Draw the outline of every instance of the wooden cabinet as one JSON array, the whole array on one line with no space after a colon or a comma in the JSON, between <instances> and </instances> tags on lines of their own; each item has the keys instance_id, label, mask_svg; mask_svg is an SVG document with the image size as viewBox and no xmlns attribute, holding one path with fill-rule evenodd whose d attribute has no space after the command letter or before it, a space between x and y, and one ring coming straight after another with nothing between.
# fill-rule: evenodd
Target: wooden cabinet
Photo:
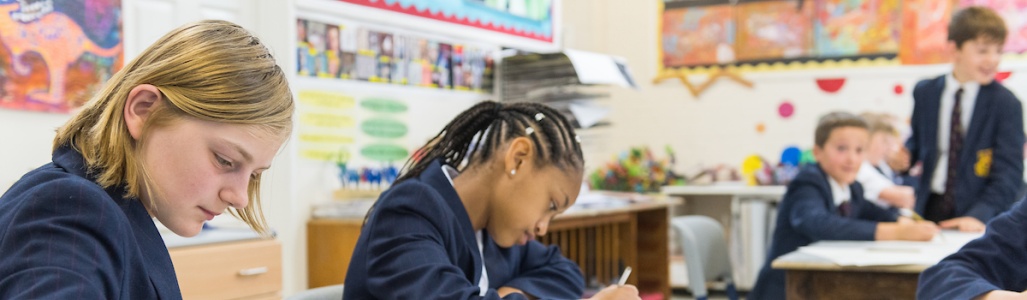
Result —
<instances>
[{"instance_id":1,"label":"wooden cabinet","mask_svg":"<svg viewBox=\"0 0 1027 300\"><path fill-rule=\"evenodd\" d=\"M282 269L281 246L277 240L265 240L258 239L241 241L170 248L169 252L175 267L177 277L184 299L280 299L282 286Z\"/></svg>"},{"instance_id":2,"label":"wooden cabinet","mask_svg":"<svg viewBox=\"0 0 1027 300\"><path fill-rule=\"evenodd\" d=\"M307 228L308 236L308 274L309 288L313 288L344 283L349 263L359 236L363 221L362 219L315 219L308 222Z\"/></svg>"}]
</instances>

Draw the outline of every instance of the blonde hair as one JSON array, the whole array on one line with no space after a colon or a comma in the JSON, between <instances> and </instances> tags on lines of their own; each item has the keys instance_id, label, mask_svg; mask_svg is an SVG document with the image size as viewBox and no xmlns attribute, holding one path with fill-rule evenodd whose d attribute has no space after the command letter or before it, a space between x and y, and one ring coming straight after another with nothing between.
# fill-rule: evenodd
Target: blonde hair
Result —
<instances>
[{"instance_id":1,"label":"blonde hair","mask_svg":"<svg viewBox=\"0 0 1027 300\"><path fill-rule=\"evenodd\" d=\"M877 133L885 133L892 136L899 137L900 133L895 124L897 118L890 114L884 113L865 112L860 115L867 123L869 134L873 135Z\"/></svg>"},{"instance_id":2,"label":"blonde hair","mask_svg":"<svg viewBox=\"0 0 1027 300\"><path fill-rule=\"evenodd\" d=\"M144 132L186 118L225 123L251 125L278 135L284 140L292 130L293 99L284 72L275 62L266 46L240 26L226 21L206 20L183 25L163 36L113 76L101 92L93 97L80 112L59 129L53 147L71 146L82 154L89 172L100 186L106 188L117 185L125 185L125 198L139 198L143 186L153 206L154 185L141 161L142 138L138 143L130 136L124 117L124 110L130 91L140 84L151 84L160 91L165 101L151 112L143 128ZM259 194L260 174L249 182L248 193L250 205L243 209L233 208L230 213L246 222L250 227L267 236L269 231L261 209Z\"/></svg>"}]
</instances>

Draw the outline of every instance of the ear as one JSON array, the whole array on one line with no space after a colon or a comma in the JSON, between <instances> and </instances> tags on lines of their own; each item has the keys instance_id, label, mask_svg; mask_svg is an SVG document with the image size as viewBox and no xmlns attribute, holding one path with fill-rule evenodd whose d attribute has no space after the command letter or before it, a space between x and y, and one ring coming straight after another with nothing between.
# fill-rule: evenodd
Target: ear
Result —
<instances>
[{"instance_id":1,"label":"ear","mask_svg":"<svg viewBox=\"0 0 1027 300\"><path fill-rule=\"evenodd\" d=\"M949 40L946 42L946 46L945 49L946 53L950 58L951 59L955 59L957 53L961 50L958 46L955 41Z\"/></svg>"},{"instance_id":2,"label":"ear","mask_svg":"<svg viewBox=\"0 0 1027 300\"><path fill-rule=\"evenodd\" d=\"M513 171L520 172L523 166L530 165L525 162L533 161L535 153L534 143L528 137L517 137L511 141L504 157L504 167L503 171L508 175L515 175L510 173Z\"/></svg>"},{"instance_id":3,"label":"ear","mask_svg":"<svg viewBox=\"0 0 1027 300\"><path fill-rule=\"evenodd\" d=\"M162 100L162 93L155 86L147 84L142 84L133 88L129 93L124 110L124 118L130 134L134 140L139 140L141 136L144 126L150 114Z\"/></svg>"},{"instance_id":4,"label":"ear","mask_svg":"<svg viewBox=\"0 0 1027 300\"><path fill-rule=\"evenodd\" d=\"M823 161L821 157L823 154L823 150L821 146L815 145L812 150L812 153L814 157L818 163L822 161Z\"/></svg>"}]
</instances>

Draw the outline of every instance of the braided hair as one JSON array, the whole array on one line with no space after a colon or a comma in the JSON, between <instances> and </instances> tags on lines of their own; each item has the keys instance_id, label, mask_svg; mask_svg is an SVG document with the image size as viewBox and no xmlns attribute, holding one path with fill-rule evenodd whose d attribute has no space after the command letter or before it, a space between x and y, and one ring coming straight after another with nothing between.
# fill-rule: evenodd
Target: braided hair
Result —
<instances>
[{"instance_id":1,"label":"braided hair","mask_svg":"<svg viewBox=\"0 0 1027 300\"><path fill-rule=\"evenodd\" d=\"M584 162L581 147L572 125L557 110L542 104L525 102L507 103L485 101L475 105L458 115L422 148L422 155L413 157L408 160L396 182L416 177L422 172L436 159L441 159L443 163L451 166L462 172L469 166L487 162L506 141L523 136L531 139L538 155L535 161L536 165L551 165L562 168L582 171Z\"/></svg>"}]
</instances>

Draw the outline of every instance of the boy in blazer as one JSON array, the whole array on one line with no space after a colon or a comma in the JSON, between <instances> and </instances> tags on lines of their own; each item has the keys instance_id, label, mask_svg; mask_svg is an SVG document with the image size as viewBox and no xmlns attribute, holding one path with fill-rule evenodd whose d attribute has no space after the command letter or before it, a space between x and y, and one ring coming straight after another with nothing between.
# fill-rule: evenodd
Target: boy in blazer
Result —
<instances>
[{"instance_id":1,"label":"boy in blazer","mask_svg":"<svg viewBox=\"0 0 1027 300\"><path fill-rule=\"evenodd\" d=\"M937 230L936 226L929 222L914 222L905 217L897 221L897 212L894 208L886 210L864 199L861 185L855 180L863 160L863 150L868 140L867 124L859 117L849 113L835 112L821 117L815 133L815 145L813 153L818 163L804 168L790 184L778 210L778 217L767 259L750 294L750 299L785 299L785 275L783 270L771 269L771 262L778 257L820 240L913 240L926 241L932 239Z\"/></svg>"},{"instance_id":2,"label":"boy in blazer","mask_svg":"<svg viewBox=\"0 0 1027 300\"><path fill-rule=\"evenodd\" d=\"M921 163L923 172L917 190L916 210L929 220L939 222L940 227L958 229L964 231L982 231L986 222L1009 208L1023 186L1023 148L1025 140L1021 103L1013 93L994 80L1007 32L1004 21L992 10L981 7L969 7L955 14L949 26L948 41L953 54L953 69L951 73L919 82L913 91L914 107L911 120L912 134L906 143L911 164Z\"/></svg>"}]
</instances>

